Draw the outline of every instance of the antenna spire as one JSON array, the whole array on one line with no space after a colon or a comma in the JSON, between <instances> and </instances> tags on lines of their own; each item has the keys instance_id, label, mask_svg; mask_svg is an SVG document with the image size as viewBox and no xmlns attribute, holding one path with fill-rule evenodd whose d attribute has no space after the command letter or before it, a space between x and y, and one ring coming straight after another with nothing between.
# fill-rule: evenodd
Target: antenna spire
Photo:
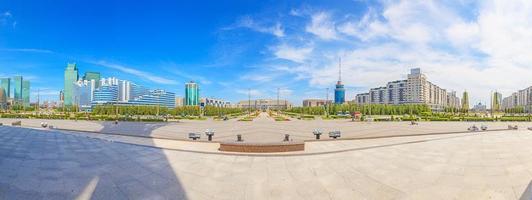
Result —
<instances>
[{"instance_id":1,"label":"antenna spire","mask_svg":"<svg viewBox=\"0 0 532 200\"><path fill-rule=\"evenodd\" d=\"M341 57L339 57L339 77L338 81L341 82Z\"/></svg>"}]
</instances>

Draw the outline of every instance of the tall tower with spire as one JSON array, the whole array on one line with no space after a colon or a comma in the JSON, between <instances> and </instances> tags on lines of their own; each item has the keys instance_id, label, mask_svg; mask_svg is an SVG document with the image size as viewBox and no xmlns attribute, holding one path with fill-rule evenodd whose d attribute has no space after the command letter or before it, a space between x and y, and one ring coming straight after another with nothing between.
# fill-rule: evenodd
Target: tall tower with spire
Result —
<instances>
[{"instance_id":1,"label":"tall tower with spire","mask_svg":"<svg viewBox=\"0 0 532 200\"><path fill-rule=\"evenodd\" d=\"M345 89L343 83L342 85L341 76L341 56L339 59L339 76L337 84L335 86L335 104L343 104L345 101Z\"/></svg>"}]
</instances>

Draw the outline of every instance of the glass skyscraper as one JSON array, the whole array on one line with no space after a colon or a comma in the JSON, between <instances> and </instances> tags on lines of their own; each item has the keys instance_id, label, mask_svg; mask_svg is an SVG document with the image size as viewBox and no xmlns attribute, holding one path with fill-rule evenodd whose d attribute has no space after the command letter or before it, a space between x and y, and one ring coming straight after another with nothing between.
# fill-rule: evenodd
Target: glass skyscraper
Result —
<instances>
[{"instance_id":1,"label":"glass skyscraper","mask_svg":"<svg viewBox=\"0 0 532 200\"><path fill-rule=\"evenodd\" d=\"M25 80L23 81L22 82L22 98L23 106L25 107L29 107L30 105L30 81L26 80Z\"/></svg>"},{"instance_id":2,"label":"glass skyscraper","mask_svg":"<svg viewBox=\"0 0 532 200\"><path fill-rule=\"evenodd\" d=\"M86 81L94 80L96 85L95 87L98 88L100 86L100 82L101 76L99 72L86 72L83 78L83 80L88 80Z\"/></svg>"},{"instance_id":3,"label":"glass skyscraper","mask_svg":"<svg viewBox=\"0 0 532 200\"><path fill-rule=\"evenodd\" d=\"M6 99L7 98L11 96L11 79L9 78L1 78L0 81L0 89L1 87L4 91L4 95Z\"/></svg>"},{"instance_id":4,"label":"glass skyscraper","mask_svg":"<svg viewBox=\"0 0 532 200\"><path fill-rule=\"evenodd\" d=\"M14 84L13 85L13 97L16 102L20 103L22 100L22 93L23 85L22 87L23 77L21 76L15 76L13 79Z\"/></svg>"},{"instance_id":5,"label":"glass skyscraper","mask_svg":"<svg viewBox=\"0 0 532 200\"><path fill-rule=\"evenodd\" d=\"M66 65L68 66L67 67L64 72L64 105L68 106L73 104L73 92L74 84L78 81L79 77L78 70L75 63L72 64L70 63Z\"/></svg>"},{"instance_id":6,"label":"glass skyscraper","mask_svg":"<svg viewBox=\"0 0 532 200\"><path fill-rule=\"evenodd\" d=\"M199 88L198 84L192 81L190 82L185 84L185 105L199 105Z\"/></svg>"}]
</instances>

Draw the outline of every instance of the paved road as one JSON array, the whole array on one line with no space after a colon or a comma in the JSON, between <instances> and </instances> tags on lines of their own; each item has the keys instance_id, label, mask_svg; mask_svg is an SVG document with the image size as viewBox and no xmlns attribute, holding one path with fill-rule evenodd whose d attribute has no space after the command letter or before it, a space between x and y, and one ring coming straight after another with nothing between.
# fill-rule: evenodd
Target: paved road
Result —
<instances>
[{"instance_id":1,"label":"paved road","mask_svg":"<svg viewBox=\"0 0 532 200\"><path fill-rule=\"evenodd\" d=\"M338 153L308 156L270 157L219 155L174 151L106 141L52 131L46 131L2 126L0 130L0 193L0 199L96 199L532 199L532 133L526 130L497 132L486 134L474 134L456 135L438 139L361 149L355 149ZM349 143L333 143L328 145L353 145ZM417 139L430 136L421 136Z\"/></svg>"}]
</instances>

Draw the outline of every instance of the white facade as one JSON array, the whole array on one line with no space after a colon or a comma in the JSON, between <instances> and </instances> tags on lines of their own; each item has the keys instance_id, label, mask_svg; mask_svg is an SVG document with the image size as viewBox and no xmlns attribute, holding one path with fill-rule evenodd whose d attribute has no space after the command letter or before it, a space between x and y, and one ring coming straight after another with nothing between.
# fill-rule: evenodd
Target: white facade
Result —
<instances>
[{"instance_id":1,"label":"white facade","mask_svg":"<svg viewBox=\"0 0 532 200\"><path fill-rule=\"evenodd\" d=\"M419 68L413 68L408 76L407 80L399 80L390 82L389 81L385 87L379 87L370 89L369 93L358 94L357 96L356 103L361 104L369 103L374 104L392 104L396 105L403 104L425 104L430 106L434 110L442 110L447 107L459 108L460 104L455 92L450 93L436 85L428 81L426 77ZM365 97L369 98L366 102Z\"/></svg>"},{"instance_id":2,"label":"white facade","mask_svg":"<svg viewBox=\"0 0 532 200\"><path fill-rule=\"evenodd\" d=\"M508 109L513 108L520 107L524 108L525 112L532 112L532 86L529 87L521 90L517 92L512 93L510 96L503 98L502 103L502 109Z\"/></svg>"}]
</instances>

